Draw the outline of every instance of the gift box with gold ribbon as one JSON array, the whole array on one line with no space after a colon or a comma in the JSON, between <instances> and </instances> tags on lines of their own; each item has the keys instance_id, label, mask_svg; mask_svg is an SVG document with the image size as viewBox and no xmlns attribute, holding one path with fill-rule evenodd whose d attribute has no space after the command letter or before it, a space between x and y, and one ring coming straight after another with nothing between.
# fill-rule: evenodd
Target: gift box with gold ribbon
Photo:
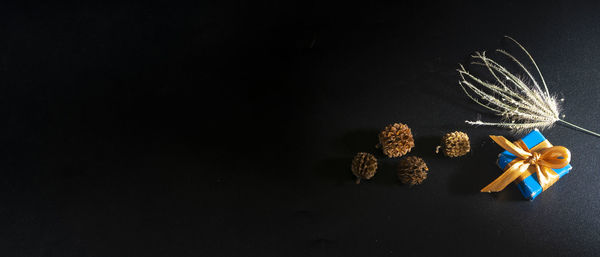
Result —
<instances>
[{"instance_id":1,"label":"gift box with gold ribbon","mask_svg":"<svg viewBox=\"0 0 600 257\"><path fill-rule=\"evenodd\" d=\"M536 129L517 141L512 142L501 136L489 136L500 146L506 150L498 155L498 166L505 171L497 179L481 190L483 192L499 192L512 182L516 183L523 196L527 199L532 200L542 192L547 189L572 169L570 163L570 153L568 149L562 146L554 146Z\"/></svg>"}]
</instances>

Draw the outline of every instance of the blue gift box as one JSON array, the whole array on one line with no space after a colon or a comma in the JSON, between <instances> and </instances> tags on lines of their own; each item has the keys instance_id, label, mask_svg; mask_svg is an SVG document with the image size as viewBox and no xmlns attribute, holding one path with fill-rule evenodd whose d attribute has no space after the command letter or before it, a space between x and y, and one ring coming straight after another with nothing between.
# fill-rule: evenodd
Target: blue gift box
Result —
<instances>
[{"instance_id":1,"label":"blue gift box","mask_svg":"<svg viewBox=\"0 0 600 257\"><path fill-rule=\"evenodd\" d=\"M534 173L522 181L517 184L518 187L522 194L526 199L533 200L537 196L543 191L542 187L539 183L536 174ZM536 129L531 132L521 139L525 144L528 148L532 148L547 139ZM505 170L506 166L517 157L511 153L507 151L505 151L499 154L498 161L498 166L503 170ZM559 169L553 169L559 176L560 179L571 170L572 166L569 164L564 167Z\"/></svg>"}]
</instances>

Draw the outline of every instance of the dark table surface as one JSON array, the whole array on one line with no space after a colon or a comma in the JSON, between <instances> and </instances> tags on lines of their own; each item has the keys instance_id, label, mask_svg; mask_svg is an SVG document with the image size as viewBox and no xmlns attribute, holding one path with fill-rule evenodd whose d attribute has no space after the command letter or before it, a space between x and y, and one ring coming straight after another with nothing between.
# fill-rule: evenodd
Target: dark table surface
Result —
<instances>
[{"instance_id":1,"label":"dark table surface","mask_svg":"<svg viewBox=\"0 0 600 257\"><path fill-rule=\"evenodd\" d=\"M319 1L191 2L154 1L139 3L1 4L0 71L1 163L0 196L0 249L2 256L474 256L591 256L600 252L600 158L600 139L560 125L542 132L555 144L569 147L574 170L532 202L524 200L514 185L495 195L478 192L501 173L494 163L501 149L486 136L492 133L517 139L509 130L469 126L463 122L469 119L498 119L472 103L459 89L455 69L477 50L493 50L500 47L516 51L502 36L509 35L523 43L537 60L551 91L564 98L565 119L596 131L600 130L598 108L600 93L600 6L565 1L561 3L525 4L515 1L434 3L377 1L327 3ZM411 187L401 185L396 178L397 159L386 159L375 147L378 133L387 123L404 122L412 128L416 145L411 154L423 157L431 171L423 185ZM444 133L456 130L466 131L472 139L472 152L465 157L452 159L436 155L433 150ZM380 160L377 176L356 186L349 165L354 153L362 151L375 153Z\"/></svg>"}]
</instances>

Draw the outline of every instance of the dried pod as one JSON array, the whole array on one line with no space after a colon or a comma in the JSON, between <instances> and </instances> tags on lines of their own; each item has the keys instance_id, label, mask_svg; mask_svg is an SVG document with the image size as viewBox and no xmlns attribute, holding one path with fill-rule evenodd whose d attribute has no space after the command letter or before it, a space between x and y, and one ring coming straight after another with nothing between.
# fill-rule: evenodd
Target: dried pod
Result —
<instances>
[{"instance_id":1,"label":"dried pod","mask_svg":"<svg viewBox=\"0 0 600 257\"><path fill-rule=\"evenodd\" d=\"M383 131L380 132L379 137L379 142L385 155L389 157L399 157L404 155L409 152L415 146L411 130L407 125L400 123L395 123L385 127Z\"/></svg>"},{"instance_id":2,"label":"dried pod","mask_svg":"<svg viewBox=\"0 0 600 257\"><path fill-rule=\"evenodd\" d=\"M375 175L377 168L377 160L374 155L368 153L360 152L357 153L352 162L351 169L353 173L357 178L356 180L356 184L360 183L361 179L371 179Z\"/></svg>"},{"instance_id":3,"label":"dried pod","mask_svg":"<svg viewBox=\"0 0 600 257\"><path fill-rule=\"evenodd\" d=\"M470 143L468 135L466 133L458 131L454 131L443 136L441 144L442 151L446 156L451 157L457 157L462 156L470 152Z\"/></svg>"},{"instance_id":4,"label":"dried pod","mask_svg":"<svg viewBox=\"0 0 600 257\"><path fill-rule=\"evenodd\" d=\"M414 156L408 156L400 161L399 165L398 174L398 178L402 183L411 185L411 186L415 185L420 184L427 178L427 174L428 168L426 164L422 158Z\"/></svg>"}]
</instances>

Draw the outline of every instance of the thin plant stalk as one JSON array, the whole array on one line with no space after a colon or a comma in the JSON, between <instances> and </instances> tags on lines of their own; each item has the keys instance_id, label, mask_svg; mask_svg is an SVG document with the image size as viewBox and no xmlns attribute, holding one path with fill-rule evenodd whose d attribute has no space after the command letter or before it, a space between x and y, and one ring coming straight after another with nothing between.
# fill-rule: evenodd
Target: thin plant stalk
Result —
<instances>
[{"instance_id":1,"label":"thin plant stalk","mask_svg":"<svg viewBox=\"0 0 600 257\"><path fill-rule=\"evenodd\" d=\"M600 134L590 130L584 128L576 125L574 124L561 119L558 120L558 121L569 126L595 136L598 137L600 137Z\"/></svg>"}]
</instances>

